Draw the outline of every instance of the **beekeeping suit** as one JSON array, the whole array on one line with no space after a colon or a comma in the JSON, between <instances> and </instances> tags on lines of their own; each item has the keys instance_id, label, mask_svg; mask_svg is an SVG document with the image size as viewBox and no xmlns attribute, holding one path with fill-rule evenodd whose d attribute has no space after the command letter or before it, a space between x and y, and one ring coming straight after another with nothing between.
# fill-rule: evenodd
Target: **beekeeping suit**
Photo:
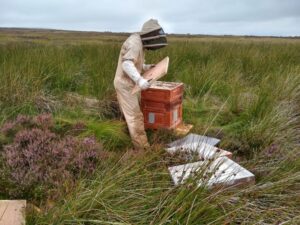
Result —
<instances>
[{"instance_id":1,"label":"beekeeping suit","mask_svg":"<svg viewBox=\"0 0 300 225\"><path fill-rule=\"evenodd\" d=\"M142 32L132 34L123 44L119 55L118 64L114 80L114 86L116 91L119 104L126 121L133 144L136 149L140 149L149 147L149 145L144 127L144 119L140 107L139 101L140 97L140 93L132 94L131 92L136 84L143 90L149 88L150 84L140 75L144 71L150 69L152 65L144 65L144 49L154 50L166 46L166 36L163 31L157 20L152 19L143 24Z\"/></svg>"}]
</instances>

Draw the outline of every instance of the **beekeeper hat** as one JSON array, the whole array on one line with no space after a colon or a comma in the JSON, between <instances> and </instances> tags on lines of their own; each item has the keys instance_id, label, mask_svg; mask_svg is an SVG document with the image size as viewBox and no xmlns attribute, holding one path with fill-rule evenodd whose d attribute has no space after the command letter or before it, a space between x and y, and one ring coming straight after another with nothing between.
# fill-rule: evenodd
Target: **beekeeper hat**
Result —
<instances>
[{"instance_id":1,"label":"beekeeper hat","mask_svg":"<svg viewBox=\"0 0 300 225\"><path fill-rule=\"evenodd\" d=\"M159 25L158 20L154 19L151 19L147 21L143 24L142 29L140 33L142 35L149 33L153 31L162 29L163 28Z\"/></svg>"},{"instance_id":2,"label":"beekeeper hat","mask_svg":"<svg viewBox=\"0 0 300 225\"><path fill-rule=\"evenodd\" d=\"M164 31L160 25L159 25L158 21L154 19L151 19L144 23L144 24L140 33L141 38L143 45L143 47L150 50L154 50L167 46L167 42L166 35Z\"/></svg>"}]
</instances>

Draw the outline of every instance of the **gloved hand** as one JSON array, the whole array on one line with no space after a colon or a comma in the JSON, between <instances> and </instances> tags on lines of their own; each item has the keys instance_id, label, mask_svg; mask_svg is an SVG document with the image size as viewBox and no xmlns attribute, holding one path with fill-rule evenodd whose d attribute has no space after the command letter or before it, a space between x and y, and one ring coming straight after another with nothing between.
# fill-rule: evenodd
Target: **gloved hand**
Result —
<instances>
[{"instance_id":1,"label":"gloved hand","mask_svg":"<svg viewBox=\"0 0 300 225\"><path fill-rule=\"evenodd\" d=\"M140 77L137 83L139 87L143 90L148 89L150 87L150 83L145 79L142 77Z\"/></svg>"}]
</instances>

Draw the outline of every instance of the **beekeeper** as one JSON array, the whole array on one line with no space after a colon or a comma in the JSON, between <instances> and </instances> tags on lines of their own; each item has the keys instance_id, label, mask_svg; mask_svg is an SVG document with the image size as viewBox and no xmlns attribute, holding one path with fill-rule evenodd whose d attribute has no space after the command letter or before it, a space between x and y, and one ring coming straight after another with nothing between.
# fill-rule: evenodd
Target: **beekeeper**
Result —
<instances>
[{"instance_id":1,"label":"beekeeper","mask_svg":"<svg viewBox=\"0 0 300 225\"><path fill-rule=\"evenodd\" d=\"M126 121L133 144L137 150L149 147L149 145L144 127L144 119L140 107L139 101L140 97L140 93L134 94L130 93L136 84L143 90L144 90L150 87L149 82L142 77L141 73L151 68L153 65L148 65L144 64L144 50L155 50L166 46L167 42L166 35L157 20L151 19L144 23L141 32L132 34L123 44L119 55L118 64L114 80L114 86L116 91L119 104Z\"/></svg>"}]
</instances>

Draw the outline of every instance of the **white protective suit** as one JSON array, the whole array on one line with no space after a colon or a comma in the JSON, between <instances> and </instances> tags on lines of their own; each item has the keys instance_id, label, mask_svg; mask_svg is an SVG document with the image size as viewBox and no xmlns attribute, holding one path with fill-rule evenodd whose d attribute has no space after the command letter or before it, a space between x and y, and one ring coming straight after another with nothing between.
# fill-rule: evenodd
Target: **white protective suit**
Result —
<instances>
[{"instance_id":1,"label":"white protective suit","mask_svg":"<svg viewBox=\"0 0 300 225\"><path fill-rule=\"evenodd\" d=\"M139 101L140 97L140 93L132 94L131 91L137 83L142 89L147 89L150 85L146 80L142 78L141 74L143 70L149 69L152 65L144 65L144 48L142 40L140 34L136 33L130 36L123 44L119 55L118 64L115 76L114 82L114 86L116 91L119 104L126 121L133 144L136 149L141 149L149 147L149 145L144 127L144 120L143 115L141 111ZM161 28L156 20L148 20L144 25L141 34L150 32Z\"/></svg>"}]
</instances>

